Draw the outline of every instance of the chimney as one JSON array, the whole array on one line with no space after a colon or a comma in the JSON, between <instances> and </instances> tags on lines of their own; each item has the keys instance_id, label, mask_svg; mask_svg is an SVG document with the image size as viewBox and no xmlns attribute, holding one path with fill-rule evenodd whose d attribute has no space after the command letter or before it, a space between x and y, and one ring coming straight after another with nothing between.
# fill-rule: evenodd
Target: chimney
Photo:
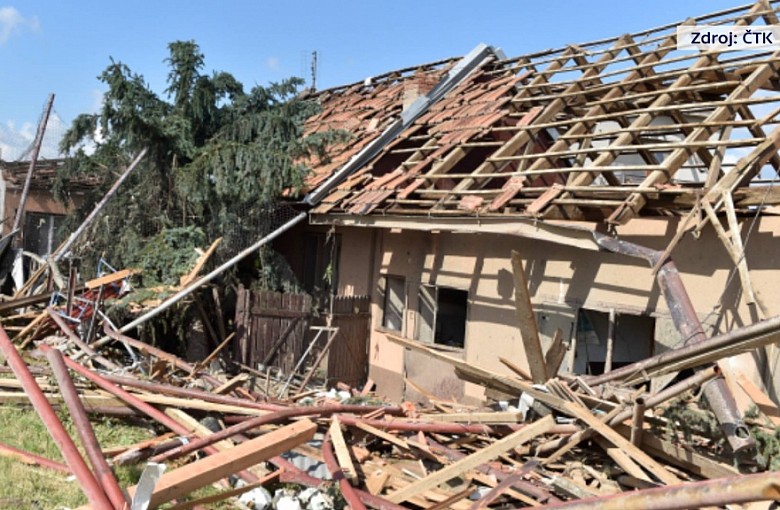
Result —
<instances>
[{"instance_id":1,"label":"chimney","mask_svg":"<svg viewBox=\"0 0 780 510\"><path fill-rule=\"evenodd\" d=\"M435 87L439 80L437 76L432 74L418 71L414 76L405 81L403 95L403 109L406 110L417 98L426 94Z\"/></svg>"}]
</instances>

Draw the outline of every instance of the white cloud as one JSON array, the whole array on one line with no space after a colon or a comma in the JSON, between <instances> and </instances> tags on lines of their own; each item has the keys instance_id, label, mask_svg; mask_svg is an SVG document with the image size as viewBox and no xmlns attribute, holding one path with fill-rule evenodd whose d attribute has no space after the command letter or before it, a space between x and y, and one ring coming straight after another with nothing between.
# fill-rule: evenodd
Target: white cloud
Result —
<instances>
[{"instance_id":1,"label":"white cloud","mask_svg":"<svg viewBox=\"0 0 780 510\"><path fill-rule=\"evenodd\" d=\"M275 71L280 69L280 65L281 63L279 58L274 56L271 56L266 59L265 63L268 68Z\"/></svg>"},{"instance_id":2,"label":"white cloud","mask_svg":"<svg viewBox=\"0 0 780 510\"><path fill-rule=\"evenodd\" d=\"M40 23L37 16L25 17L14 7L10 6L0 7L0 45L4 44L14 35L20 34L26 30L37 33L40 29Z\"/></svg>"}]
</instances>

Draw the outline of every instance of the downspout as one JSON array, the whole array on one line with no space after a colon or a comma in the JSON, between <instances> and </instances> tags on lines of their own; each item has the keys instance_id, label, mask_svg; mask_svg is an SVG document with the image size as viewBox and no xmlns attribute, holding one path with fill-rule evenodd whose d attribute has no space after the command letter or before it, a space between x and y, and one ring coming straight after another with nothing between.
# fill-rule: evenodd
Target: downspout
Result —
<instances>
[{"instance_id":1,"label":"downspout","mask_svg":"<svg viewBox=\"0 0 780 510\"><path fill-rule=\"evenodd\" d=\"M657 274L657 280L661 291L667 303L673 323L683 339L684 343L697 343L707 339L706 335L674 262L666 257ZM704 386L704 394L718 421L721 429L735 454L754 446L755 442L743 421L734 398L722 376L718 377ZM594 232L594 240L605 251L643 259L648 262L651 267L655 267L664 253L629 242Z\"/></svg>"},{"instance_id":2,"label":"downspout","mask_svg":"<svg viewBox=\"0 0 780 510\"><path fill-rule=\"evenodd\" d=\"M455 87L461 83L466 77L485 63L487 59L504 59L505 56L501 50L481 43L459 61L435 87L426 94L418 98L402 112L400 118L395 121L379 136L353 157L321 185L304 197L303 201L310 206L315 206L337 186L353 173L364 166L372 159L380 153L382 149L395 139L418 118Z\"/></svg>"}]
</instances>

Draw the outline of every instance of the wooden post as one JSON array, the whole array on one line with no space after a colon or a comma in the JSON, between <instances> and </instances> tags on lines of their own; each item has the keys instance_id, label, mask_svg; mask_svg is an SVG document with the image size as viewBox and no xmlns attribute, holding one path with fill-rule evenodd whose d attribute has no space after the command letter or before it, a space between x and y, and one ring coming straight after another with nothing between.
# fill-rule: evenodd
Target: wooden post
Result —
<instances>
[{"instance_id":1,"label":"wooden post","mask_svg":"<svg viewBox=\"0 0 780 510\"><path fill-rule=\"evenodd\" d=\"M42 119L39 124L29 165L22 190L22 194L19 202L11 232L17 231L20 227L24 213L26 202L28 197L32 177L34 170L40 151L47 123L53 104L55 95L53 93L49 95Z\"/></svg>"},{"instance_id":2,"label":"wooden post","mask_svg":"<svg viewBox=\"0 0 780 510\"><path fill-rule=\"evenodd\" d=\"M525 274L520 253L513 250L511 256L511 261L514 275L515 295L515 303L519 326L527 361L531 374L534 383L544 383L548 378L545 361L539 336L535 316L531 303Z\"/></svg>"}]
</instances>

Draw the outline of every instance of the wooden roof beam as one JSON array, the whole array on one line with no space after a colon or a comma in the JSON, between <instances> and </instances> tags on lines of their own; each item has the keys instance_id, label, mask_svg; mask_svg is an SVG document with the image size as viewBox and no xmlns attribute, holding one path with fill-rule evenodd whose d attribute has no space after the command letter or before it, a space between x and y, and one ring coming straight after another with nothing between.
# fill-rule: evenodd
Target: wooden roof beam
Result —
<instances>
[{"instance_id":1,"label":"wooden roof beam","mask_svg":"<svg viewBox=\"0 0 780 510\"><path fill-rule=\"evenodd\" d=\"M738 100L750 96L768 80L778 72L777 66L766 63L757 68L744 83L732 92L726 100L724 105L717 108L707 117L706 122L715 122L735 117L736 112L735 108L729 104L733 100ZM652 171L640 186L644 187L651 187L670 180L679 169L689 158L691 153L690 149L682 148L673 151L665 160L663 164L667 170ZM634 194L619 208L611 215L608 221L612 223L623 224L638 214L646 201L643 195ZM686 138L685 142L696 142L709 138L714 131L707 128L696 128ZM774 54L780 58L780 50ZM703 55L703 59L708 57Z\"/></svg>"},{"instance_id":2,"label":"wooden roof beam","mask_svg":"<svg viewBox=\"0 0 780 510\"><path fill-rule=\"evenodd\" d=\"M605 107L601 105L592 108L567 131L566 135L578 135L586 132L590 132L596 123L589 118L605 113ZM487 209L494 211L499 209L515 196L525 182L525 178L512 178L504 186L505 192L494 200ZM671 37L644 58L643 64L658 62L667 54L676 47L676 37ZM634 70L621 82L616 84L605 94L605 98L621 97L625 92L624 87L629 82L640 76L640 71ZM553 152L569 147L570 143L565 140L559 139L550 147L549 151ZM544 166L550 166L552 162L537 160L528 170L535 170ZM556 100L550 105L559 104L561 108L565 104L563 100ZM602 69L609 64L609 60L604 60ZM575 84L570 92L579 87ZM623 42L625 38L620 38L619 43Z\"/></svg>"}]
</instances>

